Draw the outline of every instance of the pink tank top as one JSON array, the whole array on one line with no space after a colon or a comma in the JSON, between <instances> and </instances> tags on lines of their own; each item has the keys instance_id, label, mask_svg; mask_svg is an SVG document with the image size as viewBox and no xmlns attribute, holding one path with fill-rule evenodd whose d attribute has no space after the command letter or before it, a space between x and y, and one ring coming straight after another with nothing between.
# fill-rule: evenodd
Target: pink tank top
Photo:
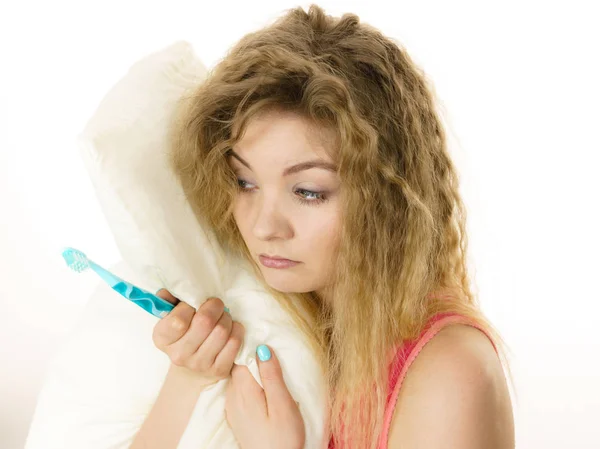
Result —
<instances>
[{"instance_id":1,"label":"pink tank top","mask_svg":"<svg viewBox=\"0 0 600 449\"><path fill-rule=\"evenodd\" d=\"M480 330L486 334L492 343L497 354L497 349L494 342L484 329L480 327L478 323L464 316L450 313L441 313L432 317L422 332L419 338L405 343L397 348L396 356L390 365L390 374L389 378L387 404L384 414L384 421L383 428L378 445L378 449L388 449L387 443L390 427L399 392L409 368L425 345L430 340L444 327L451 324L464 324L472 326ZM336 449L332 438L328 444L328 449Z\"/></svg>"}]
</instances>

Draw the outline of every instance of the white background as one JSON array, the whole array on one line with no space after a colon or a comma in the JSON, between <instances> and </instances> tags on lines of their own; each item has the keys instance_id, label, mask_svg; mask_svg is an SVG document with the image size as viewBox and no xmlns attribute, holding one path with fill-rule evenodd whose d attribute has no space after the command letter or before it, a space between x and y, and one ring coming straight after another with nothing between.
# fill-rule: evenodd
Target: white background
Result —
<instances>
[{"instance_id":1,"label":"white background","mask_svg":"<svg viewBox=\"0 0 600 449\"><path fill-rule=\"evenodd\" d=\"M510 344L518 396L514 402L518 448L600 448L600 335L594 327L600 318L598 279L600 247L598 231L600 97L598 60L600 37L595 2L471 1L371 1L321 1L329 15L351 12L401 42L434 82L448 124L452 151L461 174L462 192L469 211L470 255L474 282L485 310ZM209 68L244 34L264 25L289 7L309 4L284 1L222 2L182 1L103 1L5 2L0 8L0 303L0 448L22 448L46 368L68 330L72 327L96 282L94 277L70 273L59 254L63 245L79 248L107 267L120 258L75 147L75 138L106 92L136 60L177 40L188 40Z\"/></svg>"}]
</instances>

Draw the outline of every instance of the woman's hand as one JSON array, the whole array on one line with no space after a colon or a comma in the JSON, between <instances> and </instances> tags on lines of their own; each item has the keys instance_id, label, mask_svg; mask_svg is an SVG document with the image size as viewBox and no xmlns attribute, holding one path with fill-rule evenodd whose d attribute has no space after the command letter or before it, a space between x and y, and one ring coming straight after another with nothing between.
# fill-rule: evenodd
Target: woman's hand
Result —
<instances>
[{"instance_id":1,"label":"woman's hand","mask_svg":"<svg viewBox=\"0 0 600 449\"><path fill-rule=\"evenodd\" d=\"M303 449L305 442L305 430L304 423L297 404L290 394L285 384L279 362L269 348L263 345L257 349L262 356L271 356L264 361L257 360L264 391L256 381L246 366L234 365L232 372L232 378L227 387L226 400L226 417L239 444L242 449Z\"/></svg>"},{"instance_id":2,"label":"woman's hand","mask_svg":"<svg viewBox=\"0 0 600 449\"><path fill-rule=\"evenodd\" d=\"M189 375L202 386L207 386L229 376L235 359L243 341L244 329L240 323L232 321L230 314L224 311L224 304L219 298L210 298L196 310L185 302L181 302L166 290L162 288L156 295L175 305L172 311L155 325L153 335L153 341L156 347L168 355L173 365L185 375Z\"/></svg>"}]
</instances>

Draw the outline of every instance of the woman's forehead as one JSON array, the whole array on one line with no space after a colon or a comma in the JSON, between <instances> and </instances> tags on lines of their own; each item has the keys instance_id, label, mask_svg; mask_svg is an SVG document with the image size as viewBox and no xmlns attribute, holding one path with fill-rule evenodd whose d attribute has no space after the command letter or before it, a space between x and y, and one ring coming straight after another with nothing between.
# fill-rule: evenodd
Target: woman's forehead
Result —
<instances>
[{"instance_id":1,"label":"woman's forehead","mask_svg":"<svg viewBox=\"0 0 600 449\"><path fill-rule=\"evenodd\" d=\"M306 161L310 159L319 159L334 164L335 146L336 139L333 130L315 124L298 114L291 112L278 113L273 111L249 118L245 132L232 147L233 152L238 156L247 161L256 158L267 157L286 166L292 164Z\"/></svg>"}]
</instances>

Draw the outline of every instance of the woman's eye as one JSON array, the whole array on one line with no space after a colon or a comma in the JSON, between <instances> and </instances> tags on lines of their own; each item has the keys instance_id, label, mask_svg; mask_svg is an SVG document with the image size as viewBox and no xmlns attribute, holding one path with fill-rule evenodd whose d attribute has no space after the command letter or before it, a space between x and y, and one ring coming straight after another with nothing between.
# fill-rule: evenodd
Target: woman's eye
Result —
<instances>
[{"instance_id":1,"label":"woman's eye","mask_svg":"<svg viewBox=\"0 0 600 449\"><path fill-rule=\"evenodd\" d=\"M315 192L304 189L296 189L294 193L300 193L302 196L295 196L296 200L302 204L309 205L314 205L319 204L324 202L328 199L323 192ZM237 177L238 184L241 192L246 193L250 193L250 189L246 188L245 185L250 184L245 181ZM308 198L312 198L314 199L306 199Z\"/></svg>"},{"instance_id":2,"label":"woman's eye","mask_svg":"<svg viewBox=\"0 0 600 449\"><path fill-rule=\"evenodd\" d=\"M242 185L241 186L242 183L247 184L247 182L239 178L237 178L239 188L240 186L242 190L245 190Z\"/></svg>"}]
</instances>

